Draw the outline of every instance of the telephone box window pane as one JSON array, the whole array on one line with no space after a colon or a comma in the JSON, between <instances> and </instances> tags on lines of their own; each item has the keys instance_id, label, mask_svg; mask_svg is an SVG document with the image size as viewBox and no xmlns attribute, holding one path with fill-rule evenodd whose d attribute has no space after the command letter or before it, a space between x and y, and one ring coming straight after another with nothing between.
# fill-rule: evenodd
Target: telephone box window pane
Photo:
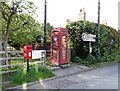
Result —
<instances>
[{"instance_id":1,"label":"telephone box window pane","mask_svg":"<svg viewBox=\"0 0 120 91\"><path fill-rule=\"evenodd\" d=\"M53 59L57 59L57 54L53 54Z\"/></svg>"},{"instance_id":2,"label":"telephone box window pane","mask_svg":"<svg viewBox=\"0 0 120 91\"><path fill-rule=\"evenodd\" d=\"M52 31L52 33L56 32L60 32L56 30L57 31Z\"/></svg>"},{"instance_id":3,"label":"telephone box window pane","mask_svg":"<svg viewBox=\"0 0 120 91\"><path fill-rule=\"evenodd\" d=\"M65 60L66 58L66 56L62 56L64 57L61 59Z\"/></svg>"},{"instance_id":4,"label":"telephone box window pane","mask_svg":"<svg viewBox=\"0 0 120 91\"><path fill-rule=\"evenodd\" d=\"M68 31L63 31L63 30L60 32L65 32L66 33Z\"/></svg>"},{"instance_id":5,"label":"telephone box window pane","mask_svg":"<svg viewBox=\"0 0 120 91\"><path fill-rule=\"evenodd\" d=\"M58 36L56 35L54 35L52 41L53 39L53 44L52 42L53 46L53 50L56 50L58 45L58 41L56 40L58 40Z\"/></svg>"},{"instance_id":6,"label":"telephone box window pane","mask_svg":"<svg viewBox=\"0 0 120 91\"><path fill-rule=\"evenodd\" d=\"M65 60L66 58L66 36L62 36L62 59Z\"/></svg>"},{"instance_id":7,"label":"telephone box window pane","mask_svg":"<svg viewBox=\"0 0 120 91\"><path fill-rule=\"evenodd\" d=\"M53 59L57 59L57 53L58 41L58 36L57 35L53 35L52 39L52 43L53 53L52 57Z\"/></svg>"},{"instance_id":8,"label":"telephone box window pane","mask_svg":"<svg viewBox=\"0 0 120 91\"><path fill-rule=\"evenodd\" d=\"M53 53L57 53L57 51L55 50L53 50Z\"/></svg>"}]
</instances>

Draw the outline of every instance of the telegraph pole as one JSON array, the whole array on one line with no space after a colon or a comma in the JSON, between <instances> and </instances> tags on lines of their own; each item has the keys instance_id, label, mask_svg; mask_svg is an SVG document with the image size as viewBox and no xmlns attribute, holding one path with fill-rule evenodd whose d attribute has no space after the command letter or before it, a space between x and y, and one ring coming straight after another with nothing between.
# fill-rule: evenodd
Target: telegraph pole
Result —
<instances>
[{"instance_id":1,"label":"telegraph pole","mask_svg":"<svg viewBox=\"0 0 120 91\"><path fill-rule=\"evenodd\" d=\"M45 52L44 50L44 65L46 68L46 51L47 47L46 38L46 27L47 15L47 1L45 0L44 5L44 44L43 44Z\"/></svg>"},{"instance_id":2,"label":"telegraph pole","mask_svg":"<svg viewBox=\"0 0 120 91\"><path fill-rule=\"evenodd\" d=\"M99 49L100 45L100 0L98 0L98 29L97 33L98 37L97 35L98 39L98 54L100 54L100 47Z\"/></svg>"},{"instance_id":3,"label":"telegraph pole","mask_svg":"<svg viewBox=\"0 0 120 91\"><path fill-rule=\"evenodd\" d=\"M100 0L98 0L98 26L100 29Z\"/></svg>"},{"instance_id":4,"label":"telegraph pole","mask_svg":"<svg viewBox=\"0 0 120 91\"><path fill-rule=\"evenodd\" d=\"M47 1L45 0L44 5L44 42L43 47L44 45L44 49L45 51L47 46L46 41L46 26L47 14Z\"/></svg>"}]
</instances>

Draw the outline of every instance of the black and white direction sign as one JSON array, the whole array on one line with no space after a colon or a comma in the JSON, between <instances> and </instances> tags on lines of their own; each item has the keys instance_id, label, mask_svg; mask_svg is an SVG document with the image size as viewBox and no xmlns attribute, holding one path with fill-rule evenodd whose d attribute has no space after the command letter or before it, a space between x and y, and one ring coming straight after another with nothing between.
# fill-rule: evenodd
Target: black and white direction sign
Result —
<instances>
[{"instance_id":1,"label":"black and white direction sign","mask_svg":"<svg viewBox=\"0 0 120 91\"><path fill-rule=\"evenodd\" d=\"M82 33L82 37L83 41L88 41L95 42L96 41L95 37L96 39L96 35L90 34Z\"/></svg>"}]
</instances>

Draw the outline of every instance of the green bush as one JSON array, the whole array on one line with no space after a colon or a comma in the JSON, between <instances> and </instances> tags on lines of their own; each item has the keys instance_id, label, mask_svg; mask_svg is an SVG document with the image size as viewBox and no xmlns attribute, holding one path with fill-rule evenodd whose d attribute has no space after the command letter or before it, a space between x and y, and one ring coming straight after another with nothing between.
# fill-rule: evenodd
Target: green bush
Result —
<instances>
[{"instance_id":1,"label":"green bush","mask_svg":"<svg viewBox=\"0 0 120 91\"><path fill-rule=\"evenodd\" d=\"M71 61L76 62L80 62L80 58L78 57L73 57L75 58Z\"/></svg>"},{"instance_id":2,"label":"green bush","mask_svg":"<svg viewBox=\"0 0 120 91\"><path fill-rule=\"evenodd\" d=\"M2 68L0 71L7 71L7 68Z\"/></svg>"},{"instance_id":3,"label":"green bush","mask_svg":"<svg viewBox=\"0 0 120 91\"><path fill-rule=\"evenodd\" d=\"M96 58L96 63L100 63L104 61L103 57L99 56L101 55L96 55L98 56L94 58Z\"/></svg>"},{"instance_id":4,"label":"green bush","mask_svg":"<svg viewBox=\"0 0 120 91\"><path fill-rule=\"evenodd\" d=\"M85 62L82 59L84 59L86 59L85 64L87 60L88 63L93 63L104 62L113 61L115 58L114 54L118 49L118 34L116 30L108 26L102 25L101 23L99 30L101 31L100 34L100 38L99 36L100 42L99 44L97 40L98 37L96 37L96 42L92 42L92 49L93 49L91 54L89 56L89 42L85 41L82 40L82 34L85 33L89 34L93 34L97 36L98 27L96 23L91 22L87 21L80 21L82 20L79 21L71 22L66 25L66 27L69 31L67 32L69 32L70 46L72 48L71 53L72 51L71 59L75 61L75 56L77 56L76 60L77 60L84 63ZM83 58L81 59L79 59L79 57L81 58ZM113 43L112 41L113 39Z\"/></svg>"},{"instance_id":5,"label":"green bush","mask_svg":"<svg viewBox=\"0 0 120 91\"><path fill-rule=\"evenodd\" d=\"M107 53L103 53L105 54L101 57L104 59L104 62L112 61L117 60L118 56L118 54L116 53L111 54L111 55Z\"/></svg>"},{"instance_id":6,"label":"green bush","mask_svg":"<svg viewBox=\"0 0 120 91\"><path fill-rule=\"evenodd\" d=\"M94 63L96 63L96 59L92 54L88 54L88 55L85 60L91 64Z\"/></svg>"},{"instance_id":7,"label":"green bush","mask_svg":"<svg viewBox=\"0 0 120 91\"><path fill-rule=\"evenodd\" d=\"M23 66L18 66L20 65L11 67L11 70L15 70L20 68L21 67Z\"/></svg>"},{"instance_id":8,"label":"green bush","mask_svg":"<svg viewBox=\"0 0 120 91\"><path fill-rule=\"evenodd\" d=\"M104 55L97 55L96 57L91 54L87 54L89 55L84 59L81 59L81 58L77 56L73 58L72 62L76 62L81 64L88 65L99 63L107 62L114 61L118 59L118 57L117 53L115 53L111 55L108 53L105 54L104 52Z\"/></svg>"},{"instance_id":9,"label":"green bush","mask_svg":"<svg viewBox=\"0 0 120 91\"><path fill-rule=\"evenodd\" d=\"M80 57L73 57L75 58L71 61L75 62L86 65L90 63L89 62L83 59L80 59Z\"/></svg>"}]
</instances>

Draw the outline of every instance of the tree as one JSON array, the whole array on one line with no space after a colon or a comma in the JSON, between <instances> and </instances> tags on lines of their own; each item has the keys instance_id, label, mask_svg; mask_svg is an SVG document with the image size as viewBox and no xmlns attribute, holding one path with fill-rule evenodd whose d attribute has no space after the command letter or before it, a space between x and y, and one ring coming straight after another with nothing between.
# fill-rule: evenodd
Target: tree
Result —
<instances>
[{"instance_id":1,"label":"tree","mask_svg":"<svg viewBox=\"0 0 120 91\"><path fill-rule=\"evenodd\" d=\"M42 30L39 23L35 20L33 19L31 22L33 23L29 25L31 26L23 26L25 27L19 30L20 31L11 32L11 33L8 40L8 44L18 50L22 49L24 45L33 45L33 50L36 44L37 45L38 44L37 39L38 36L43 34L40 34L40 30L41 32ZM27 15L26 19L28 17ZM30 16L29 16L29 17L33 18ZM40 42L39 45L41 44Z\"/></svg>"},{"instance_id":2,"label":"tree","mask_svg":"<svg viewBox=\"0 0 120 91\"><path fill-rule=\"evenodd\" d=\"M7 3L8 2L0 2L1 3L0 10L0 11L2 15L2 50L5 51L7 50L8 39L10 34L11 33L19 30L25 27L26 25L26 27L31 24L31 17L26 18L24 15L24 14L28 15L27 14L31 15L34 14L34 13L36 9L36 8L33 2L20 0L12 0ZM6 61L3 61L2 64L6 64Z\"/></svg>"},{"instance_id":3,"label":"tree","mask_svg":"<svg viewBox=\"0 0 120 91\"><path fill-rule=\"evenodd\" d=\"M40 24L33 19L32 23L29 27L27 26L24 27L24 29L21 29L18 31L13 32L10 34L8 44L18 50L20 50L21 47L22 49L24 45L33 45L33 49L35 49L39 46L43 46L43 41L42 41L44 37L43 32L44 24ZM49 24L51 23L47 23L47 42L48 46L50 42L49 43L50 39L49 41L50 37L50 30L54 29L52 28L54 27Z\"/></svg>"},{"instance_id":4,"label":"tree","mask_svg":"<svg viewBox=\"0 0 120 91\"><path fill-rule=\"evenodd\" d=\"M46 26L46 30L47 28L46 33L47 45L48 46L50 46L50 37L51 31L54 27L51 25L49 24L51 23L47 23ZM44 29L44 24L42 22L41 26L42 32ZM41 34L42 38L44 38L44 34L43 37ZM42 33L43 35L43 32Z\"/></svg>"},{"instance_id":5,"label":"tree","mask_svg":"<svg viewBox=\"0 0 120 91\"><path fill-rule=\"evenodd\" d=\"M47 40L51 39L50 38L50 33L52 32L50 32L54 27L51 25L49 24L51 23L47 23L46 26L47 31L46 32L47 36ZM44 30L44 24L41 25L42 31Z\"/></svg>"}]
</instances>

